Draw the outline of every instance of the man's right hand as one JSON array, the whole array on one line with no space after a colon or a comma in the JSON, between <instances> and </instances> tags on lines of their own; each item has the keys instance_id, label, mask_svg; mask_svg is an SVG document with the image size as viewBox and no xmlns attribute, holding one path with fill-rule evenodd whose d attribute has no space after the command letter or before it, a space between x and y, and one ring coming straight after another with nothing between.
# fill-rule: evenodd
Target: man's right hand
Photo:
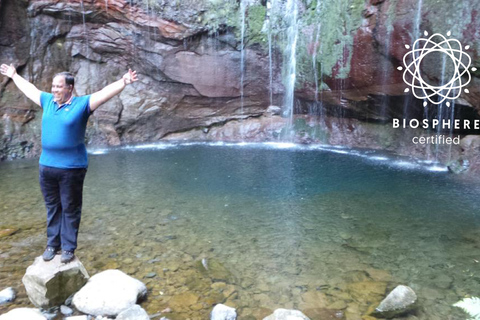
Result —
<instances>
[{"instance_id":1,"label":"man's right hand","mask_svg":"<svg viewBox=\"0 0 480 320\"><path fill-rule=\"evenodd\" d=\"M14 77L16 73L16 69L13 65L13 64L8 65L4 64L3 63L0 67L0 70L1 74L8 76L9 78L13 78Z\"/></svg>"},{"instance_id":2,"label":"man's right hand","mask_svg":"<svg viewBox=\"0 0 480 320\"><path fill-rule=\"evenodd\" d=\"M38 105L41 106L41 101L40 99L41 95L41 91L36 88L33 84L26 80L22 77L20 75L16 76L17 74L16 69L13 64L7 65L3 63L0 67L0 73L12 79L15 84L20 90L24 94L31 100Z\"/></svg>"}]
</instances>

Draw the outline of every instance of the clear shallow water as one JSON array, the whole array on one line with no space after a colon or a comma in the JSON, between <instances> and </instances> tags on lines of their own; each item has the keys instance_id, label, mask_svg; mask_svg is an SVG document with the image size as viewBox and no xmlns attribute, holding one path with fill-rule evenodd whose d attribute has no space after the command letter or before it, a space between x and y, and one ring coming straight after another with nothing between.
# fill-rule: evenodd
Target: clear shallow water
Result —
<instances>
[{"instance_id":1,"label":"clear shallow water","mask_svg":"<svg viewBox=\"0 0 480 320\"><path fill-rule=\"evenodd\" d=\"M166 144L152 149L141 147L106 151L98 150L91 154L84 192L84 209L77 253L91 275L108 268L118 268L145 282L149 290L149 298L142 305L151 315L169 307L174 311L168 317L172 319L207 319L213 304L223 302L235 306L243 319L262 319L277 307L298 308L314 319L323 319L341 310L344 319L359 319L399 283L411 286L420 298L416 319L464 319L462 312L451 305L468 294L479 296L480 222L479 186L463 183L437 166L391 158L377 152L276 145L206 145L196 144L174 145ZM0 239L0 289L10 285L21 290L15 305L0 307L0 312L28 303L20 282L26 268L43 250L45 244L44 225L45 213L38 184L37 161L0 163L0 225L20 228L16 234ZM211 269L204 271L201 260Z\"/></svg>"}]
</instances>

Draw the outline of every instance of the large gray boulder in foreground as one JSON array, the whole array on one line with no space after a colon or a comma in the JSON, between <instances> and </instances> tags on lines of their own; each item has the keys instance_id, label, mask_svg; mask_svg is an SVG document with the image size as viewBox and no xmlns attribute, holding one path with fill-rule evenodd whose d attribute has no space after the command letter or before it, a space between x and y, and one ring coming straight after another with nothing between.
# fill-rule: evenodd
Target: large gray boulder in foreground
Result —
<instances>
[{"instance_id":1,"label":"large gray boulder in foreground","mask_svg":"<svg viewBox=\"0 0 480 320\"><path fill-rule=\"evenodd\" d=\"M0 315L0 320L23 320L21 319L30 320L47 320L47 319L38 309L28 308L18 308L10 311L2 315Z\"/></svg>"},{"instance_id":2,"label":"large gray boulder in foreground","mask_svg":"<svg viewBox=\"0 0 480 320\"><path fill-rule=\"evenodd\" d=\"M37 307L47 309L51 307L62 305L68 297L79 290L87 281L89 276L83 265L76 256L72 262L65 264L60 262L60 255L56 255L53 260L46 262L41 257L37 257L32 265L28 267L22 281L26 289L27 294L31 302Z\"/></svg>"},{"instance_id":3,"label":"large gray boulder in foreground","mask_svg":"<svg viewBox=\"0 0 480 320\"><path fill-rule=\"evenodd\" d=\"M415 293L411 288L407 286L399 285L383 300L375 310L372 315L376 317L385 318L393 318L404 314L410 312L414 308L417 297Z\"/></svg>"},{"instance_id":4,"label":"large gray boulder in foreground","mask_svg":"<svg viewBox=\"0 0 480 320\"><path fill-rule=\"evenodd\" d=\"M263 320L311 320L301 312L297 310L281 309L276 309L273 314L269 316L264 318Z\"/></svg>"},{"instance_id":5,"label":"large gray boulder in foreground","mask_svg":"<svg viewBox=\"0 0 480 320\"><path fill-rule=\"evenodd\" d=\"M97 316L101 315L106 316L116 316L123 311L135 305L138 300L146 296L147 292L146 286L141 282L131 277L119 270L106 270L91 277L87 284L78 292L74 296L72 302L75 307L83 313Z\"/></svg>"}]
</instances>

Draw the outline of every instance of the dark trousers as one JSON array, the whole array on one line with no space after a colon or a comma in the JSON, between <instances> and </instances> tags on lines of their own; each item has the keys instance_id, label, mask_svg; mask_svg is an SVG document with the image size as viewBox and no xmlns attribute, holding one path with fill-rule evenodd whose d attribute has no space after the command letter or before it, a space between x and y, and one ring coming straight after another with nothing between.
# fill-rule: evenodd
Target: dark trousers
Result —
<instances>
[{"instance_id":1,"label":"dark trousers","mask_svg":"<svg viewBox=\"0 0 480 320\"><path fill-rule=\"evenodd\" d=\"M39 180L47 211L47 246L58 248L69 251L74 251L77 246L77 238L81 218L82 200L83 184L87 169L82 168L76 169L63 169L39 165Z\"/></svg>"}]
</instances>

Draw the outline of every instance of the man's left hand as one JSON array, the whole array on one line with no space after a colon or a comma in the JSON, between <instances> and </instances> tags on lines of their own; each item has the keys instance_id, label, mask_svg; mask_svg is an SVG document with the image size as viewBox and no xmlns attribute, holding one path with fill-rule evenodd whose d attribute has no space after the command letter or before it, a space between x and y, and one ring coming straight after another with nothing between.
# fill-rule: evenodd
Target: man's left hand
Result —
<instances>
[{"instance_id":1,"label":"man's left hand","mask_svg":"<svg viewBox=\"0 0 480 320\"><path fill-rule=\"evenodd\" d=\"M137 74L136 71L132 71L130 68L129 70L122 78L125 84L126 85L130 84L138 80Z\"/></svg>"}]
</instances>

